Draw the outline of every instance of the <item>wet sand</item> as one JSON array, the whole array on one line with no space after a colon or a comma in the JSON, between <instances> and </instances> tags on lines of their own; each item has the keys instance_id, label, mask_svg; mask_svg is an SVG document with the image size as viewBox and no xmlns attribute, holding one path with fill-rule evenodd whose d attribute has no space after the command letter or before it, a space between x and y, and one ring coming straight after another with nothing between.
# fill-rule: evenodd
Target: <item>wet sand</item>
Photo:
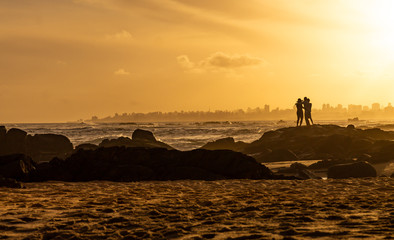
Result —
<instances>
[{"instance_id":1,"label":"wet sand","mask_svg":"<svg viewBox=\"0 0 394 240\"><path fill-rule=\"evenodd\" d=\"M284 181L280 180L234 180L212 181L180 181L124 183L102 182L70 183L62 182L32 183L25 184L27 189L16 189L0 188L0 239L172 239L284 239L306 239L310 238L337 239L362 238L367 239L393 239L394 231L394 178L382 178L369 179Z\"/></svg>"}]
</instances>

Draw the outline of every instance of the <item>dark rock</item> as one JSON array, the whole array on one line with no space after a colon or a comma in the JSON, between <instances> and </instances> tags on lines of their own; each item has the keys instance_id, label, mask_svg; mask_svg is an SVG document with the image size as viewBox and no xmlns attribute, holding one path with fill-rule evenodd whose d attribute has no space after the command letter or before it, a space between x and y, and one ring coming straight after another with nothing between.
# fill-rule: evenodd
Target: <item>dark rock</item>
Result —
<instances>
[{"instance_id":1,"label":"dark rock","mask_svg":"<svg viewBox=\"0 0 394 240\"><path fill-rule=\"evenodd\" d=\"M293 176L298 179L304 179L302 180L311 179L320 179L322 178L316 175L316 174L309 170L308 170L306 165L297 162L292 164L291 163L290 167L281 169L278 170L278 173L283 174L287 176Z\"/></svg>"},{"instance_id":2,"label":"dark rock","mask_svg":"<svg viewBox=\"0 0 394 240\"><path fill-rule=\"evenodd\" d=\"M26 154L32 157L34 161L39 162L47 162L56 157L60 158L64 158L73 151L73 146L69 139L63 135L49 134L35 134L34 136L28 135L26 138Z\"/></svg>"},{"instance_id":3,"label":"dark rock","mask_svg":"<svg viewBox=\"0 0 394 240\"><path fill-rule=\"evenodd\" d=\"M388 131L383 131L379 129L368 129L364 130L351 127L341 127L334 125L316 125L310 126L282 128L274 131L268 131L258 140L246 145L241 152L254 156L258 161L263 161L267 154L259 153L263 149L270 149L273 151L280 149L288 149L294 153L299 159L329 159L336 158L347 159L355 158L363 153L371 155L375 159L374 155L378 155L382 148L391 144L394 139L394 132ZM390 157L386 154L376 158L377 162L389 161Z\"/></svg>"},{"instance_id":4,"label":"dark rock","mask_svg":"<svg viewBox=\"0 0 394 240\"><path fill-rule=\"evenodd\" d=\"M274 150L270 153L264 156L263 155L261 159L258 159L262 161L260 162L268 162L287 161L291 161L298 160L298 158L291 150L287 149L277 149L275 150Z\"/></svg>"},{"instance_id":5,"label":"dark rock","mask_svg":"<svg viewBox=\"0 0 394 240\"><path fill-rule=\"evenodd\" d=\"M0 175L7 178L11 178L15 179L19 181L27 181L29 180L29 176L34 170L35 172L35 164L31 158L25 155L21 154L12 154L14 155L10 155L0 156Z\"/></svg>"},{"instance_id":6,"label":"dark rock","mask_svg":"<svg viewBox=\"0 0 394 240\"><path fill-rule=\"evenodd\" d=\"M6 131L7 133L5 126L0 126L0 143L3 143L5 141L6 135Z\"/></svg>"},{"instance_id":7,"label":"dark rock","mask_svg":"<svg viewBox=\"0 0 394 240\"><path fill-rule=\"evenodd\" d=\"M215 141L211 142L208 143L201 147L202 149L213 150L222 150L226 149L236 151L242 151L247 144L241 141L235 142L234 138L230 137L227 138L219 139Z\"/></svg>"},{"instance_id":8,"label":"dark rock","mask_svg":"<svg viewBox=\"0 0 394 240\"><path fill-rule=\"evenodd\" d=\"M394 173L392 173L390 177L390 178L394 178Z\"/></svg>"},{"instance_id":9,"label":"dark rock","mask_svg":"<svg viewBox=\"0 0 394 240\"><path fill-rule=\"evenodd\" d=\"M352 138L348 136L340 134L335 134L330 136L323 138L318 147L317 150L320 153L328 153L332 155L332 156L343 157L348 153L348 150L352 141Z\"/></svg>"},{"instance_id":10,"label":"dark rock","mask_svg":"<svg viewBox=\"0 0 394 240\"><path fill-rule=\"evenodd\" d=\"M390 143L384 144L377 152L373 153L372 157L369 162L376 163L389 162L393 160L394 160L394 143L392 142Z\"/></svg>"},{"instance_id":11,"label":"dark rock","mask_svg":"<svg viewBox=\"0 0 394 240\"><path fill-rule=\"evenodd\" d=\"M62 181L72 181L72 175L69 170L65 168L65 161L56 157L49 162L45 162L38 164L37 163L36 169L30 176L31 181L45 181L49 180Z\"/></svg>"},{"instance_id":12,"label":"dark rock","mask_svg":"<svg viewBox=\"0 0 394 240\"><path fill-rule=\"evenodd\" d=\"M354 177L352 178L372 177L376 177L377 173L374 167L368 163L366 162L355 162L357 163L346 164L336 165L329 168L327 173L327 177L330 178L342 179L343 178L349 178Z\"/></svg>"},{"instance_id":13,"label":"dark rock","mask_svg":"<svg viewBox=\"0 0 394 240\"><path fill-rule=\"evenodd\" d=\"M5 152L1 154L5 155L12 154L25 153L26 151L26 139L27 133L24 131L16 128L12 128L6 133L5 140Z\"/></svg>"},{"instance_id":14,"label":"dark rock","mask_svg":"<svg viewBox=\"0 0 394 240\"><path fill-rule=\"evenodd\" d=\"M167 180L190 179L213 180L235 178L264 179L270 179L274 178L272 172L264 166L256 162L253 158L241 153L225 150L219 150L213 151L200 149L196 150L183 152L175 150L169 150L161 148L135 148L113 147L111 148L101 148L94 150L84 150L82 149L75 153L64 161L60 160L38 165L36 177L37 180L87 181L94 180L132 181L149 180Z\"/></svg>"},{"instance_id":15,"label":"dark rock","mask_svg":"<svg viewBox=\"0 0 394 240\"><path fill-rule=\"evenodd\" d=\"M346 128L350 130L354 130L355 128L356 127L352 124L349 124Z\"/></svg>"},{"instance_id":16,"label":"dark rock","mask_svg":"<svg viewBox=\"0 0 394 240\"><path fill-rule=\"evenodd\" d=\"M308 166L308 169L328 169L328 168L336 165L345 164L355 163L355 161L350 159L325 159L320 161L319 161Z\"/></svg>"},{"instance_id":17,"label":"dark rock","mask_svg":"<svg viewBox=\"0 0 394 240\"><path fill-rule=\"evenodd\" d=\"M100 147L94 144L86 143L83 144L81 144L75 147L75 152L76 152L81 149L86 150L95 150Z\"/></svg>"},{"instance_id":18,"label":"dark rock","mask_svg":"<svg viewBox=\"0 0 394 240\"><path fill-rule=\"evenodd\" d=\"M296 177L306 180L307 179L322 179L321 177L316 175L316 174L311 171L307 169L296 169L298 170L297 173Z\"/></svg>"},{"instance_id":19,"label":"dark rock","mask_svg":"<svg viewBox=\"0 0 394 240\"><path fill-rule=\"evenodd\" d=\"M102 141L99 145L99 147L103 147L107 148L121 146L128 147L132 147L134 146L132 141L130 138L126 137L120 137L116 139L106 139Z\"/></svg>"},{"instance_id":20,"label":"dark rock","mask_svg":"<svg viewBox=\"0 0 394 240\"><path fill-rule=\"evenodd\" d=\"M6 135L6 130L5 126L0 126L0 155L3 155L6 151L6 145L5 147L6 141L5 143Z\"/></svg>"},{"instance_id":21,"label":"dark rock","mask_svg":"<svg viewBox=\"0 0 394 240\"><path fill-rule=\"evenodd\" d=\"M136 141L143 141L156 142L156 138L154 136L152 132L140 129L136 129L133 133L132 135L132 139Z\"/></svg>"},{"instance_id":22,"label":"dark rock","mask_svg":"<svg viewBox=\"0 0 394 240\"><path fill-rule=\"evenodd\" d=\"M0 177L0 187L17 188L24 188L24 185L20 182L16 181L15 179L9 178L5 178L1 176Z\"/></svg>"},{"instance_id":23,"label":"dark rock","mask_svg":"<svg viewBox=\"0 0 394 240\"><path fill-rule=\"evenodd\" d=\"M167 144L163 143L164 142L157 141L151 132L139 129L138 129L133 132L133 138L131 139L127 137L120 137L117 139L110 139L112 140L107 139L103 140L99 145L99 147L103 147L107 148L112 147L117 147L121 146L126 147L133 147L154 148L158 148L173 149L172 147Z\"/></svg>"},{"instance_id":24,"label":"dark rock","mask_svg":"<svg viewBox=\"0 0 394 240\"><path fill-rule=\"evenodd\" d=\"M307 169L308 167L304 164L296 162L294 164L293 162L290 166L290 168L299 169Z\"/></svg>"}]
</instances>

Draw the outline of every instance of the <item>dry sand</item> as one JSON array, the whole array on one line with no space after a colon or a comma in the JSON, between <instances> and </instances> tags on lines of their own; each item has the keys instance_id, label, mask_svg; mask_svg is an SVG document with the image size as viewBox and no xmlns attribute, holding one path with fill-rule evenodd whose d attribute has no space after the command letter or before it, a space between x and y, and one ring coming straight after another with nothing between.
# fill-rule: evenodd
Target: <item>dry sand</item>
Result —
<instances>
[{"instance_id":1,"label":"dry sand","mask_svg":"<svg viewBox=\"0 0 394 240\"><path fill-rule=\"evenodd\" d=\"M104 182L70 183L60 182L32 183L26 184L27 189L16 189L0 188L0 239L151 239L206 239L210 238L221 239L302 239L311 238L344 239L355 238L392 239L394 234L394 178L374 178L370 179L285 181L273 180L178 181L122 183Z\"/></svg>"}]
</instances>

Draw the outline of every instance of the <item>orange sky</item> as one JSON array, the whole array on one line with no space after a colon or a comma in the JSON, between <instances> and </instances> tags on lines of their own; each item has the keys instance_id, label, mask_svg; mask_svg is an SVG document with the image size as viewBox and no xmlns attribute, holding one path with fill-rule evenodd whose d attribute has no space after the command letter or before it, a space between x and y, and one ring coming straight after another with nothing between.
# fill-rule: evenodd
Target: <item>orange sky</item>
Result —
<instances>
[{"instance_id":1,"label":"orange sky","mask_svg":"<svg viewBox=\"0 0 394 240\"><path fill-rule=\"evenodd\" d=\"M59 0L5 0L0 2L0 122L53 122L90 118L93 114L102 117L116 113L159 111L220 109L225 110L261 106L268 103L273 107L290 108L298 97L309 96L316 107L324 103L359 104L369 105L374 102L385 104L393 102L394 55L394 1L350 0L251 0L245 1L231 0Z\"/></svg>"}]
</instances>

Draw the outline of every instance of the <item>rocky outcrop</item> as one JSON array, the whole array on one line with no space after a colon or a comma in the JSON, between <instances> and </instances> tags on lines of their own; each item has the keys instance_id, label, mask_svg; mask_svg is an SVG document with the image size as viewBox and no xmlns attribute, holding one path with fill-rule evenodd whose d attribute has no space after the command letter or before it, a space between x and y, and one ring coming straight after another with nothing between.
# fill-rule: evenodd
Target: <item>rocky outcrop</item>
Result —
<instances>
[{"instance_id":1,"label":"rocky outcrop","mask_svg":"<svg viewBox=\"0 0 394 240\"><path fill-rule=\"evenodd\" d=\"M294 127L283 128L272 131L265 132L261 138L251 143L237 144L232 142L231 139L225 139L206 144L203 148L218 149L229 149L247 154L254 157L260 161L284 161L302 159L353 159L366 154L371 156L370 162L374 163L387 162L394 159L394 146L392 140L394 140L394 132L381 130L376 128L372 129L358 129L353 126L343 127L332 125L314 125L310 126ZM292 152L294 156L284 153L284 149ZM283 153L278 154L278 151Z\"/></svg>"},{"instance_id":2,"label":"rocky outcrop","mask_svg":"<svg viewBox=\"0 0 394 240\"><path fill-rule=\"evenodd\" d=\"M157 141L152 132L140 129L136 129L132 134L132 139L135 141L140 141L153 142Z\"/></svg>"},{"instance_id":3,"label":"rocky outcrop","mask_svg":"<svg viewBox=\"0 0 394 240\"><path fill-rule=\"evenodd\" d=\"M67 137L61 135L51 134L42 134L28 135L25 131L15 128L6 131L5 127L0 127L0 155L20 154L24 154L30 156L33 160L37 162L50 161L52 158L57 157L64 158L70 154L73 150L73 145Z\"/></svg>"},{"instance_id":4,"label":"rocky outcrop","mask_svg":"<svg viewBox=\"0 0 394 240\"><path fill-rule=\"evenodd\" d=\"M296 178L305 180L308 179L321 179L321 177L316 175L316 174L311 171L306 168L309 168L305 165L297 162L294 163L289 166L291 167L280 169L279 168L278 173L288 176L293 176Z\"/></svg>"},{"instance_id":5,"label":"rocky outcrop","mask_svg":"<svg viewBox=\"0 0 394 240\"><path fill-rule=\"evenodd\" d=\"M221 150L226 149L236 151L242 151L248 144L245 143L241 141L235 142L234 138L230 137L226 137L228 138L219 139L215 141L211 142L208 143L202 146L201 149L214 150Z\"/></svg>"},{"instance_id":6,"label":"rocky outcrop","mask_svg":"<svg viewBox=\"0 0 394 240\"><path fill-rule=\"evenodd\" d=\"M4 142L4 150L6 150L0 154L4 155L21 153L25 153L26 151L26 140L27 132L24 131L16 128L11 128L11 129L7 131Z\"/></svg>"},{"instance_id":7,"label":"rocky outcrop","mask_svg":"<svg viewBox=\"0 0 394 240\"><path fill-rule=\"evenodd\" d=\"M35 164L31 158L25 155L21 154L14 154L12 155L0 156L0 176L2 176L6 178L11 178L15 179L19 181L28 181L30 180L30 176L35 170Z\"/></svg>"},{"instance_id":8,"label":"rocky outcrop","mask_svg":"<svg viewBox=\"0 0 394 240\"><path fill-rule=\"evenodd\" d=\"M106 139L102 141L99 145L99 147L103 147L107 148L112 147L117 147L121 146L126 147L137 147L152 148L156 148L175 149L170 146L160 141L157 141L152 132L144 130L138 129L137 129L133 132L132 137L132 139L131 139L127 137L120 137L116 139Z\"/></svg>"},{"instance_id":9,"label":"rocky outcrop","mask_svg":"<svg viewBox=\"0 0 394 240\"><path fill-rule=\"evenodd\" d=\"M16 180L11 178L7 178L0 176L0 187L15 188L24 188L24 185L20 182L16 181Z\"/></svg>"},{"instance_id":10,"label":"rocky outcrop","mask_svg":"<svg viewBox=\"0 0 394 240\"><path fill-rule=\"evenodd\" d=\"M32 136L27 134L26 141L26 154L32 157L32 159L38 162L47 162L51 160L55 157L62 158L66 158L68 154L70 154L73 150L73 145L68 138L62 135L50 134L36 134Z\"/></svg>"},{"instance_id":11,"label":"rocky outcrop","mask_svg":"<svg viewBox=\"0 0 394 240\"><path fill-rule=\"evenodd\" d=\"M357 163L335 165L329 168L328 167L327 176L329 178L341 179L346 178L355 178L372 177L376 177L377 173L374 167L370 164L366 162L355 162Z\"/></svg>"},{"instance_id":12,"label":"rocky outcrop","mask_svg":"<svg viewBox=\"0 0 394 240\"><path fill-rule=\"evenodd\" d=\"M76 152L81 149L86 150L95 150L99 148L99 146L94 144L86 143L82 144L81 144L75 147L75 152Z\"/></svg>"},{"instance_id":13,"label":"rocky outcrop","mask_svg":"<svg viewBox=\"0 0 394 240\"><path fill-rule=\"evenodd\" d=\"M162 148L138 148L113 147L109 148L100 148L96 150L80 150L68 158L64 161L60 160L38 165L35 177L37 181L53 180L70 181L108 180L117 181L165 180L192 179L210 180L227 179L240 179L244 178L253 179L273 179L274 177L271 171L264 166L256 162L253 158L240 153L227 150L220 150L212 151L200 149L196 150L183 152L175 150L169 150Z\"/></svg>"}]
</instances>

